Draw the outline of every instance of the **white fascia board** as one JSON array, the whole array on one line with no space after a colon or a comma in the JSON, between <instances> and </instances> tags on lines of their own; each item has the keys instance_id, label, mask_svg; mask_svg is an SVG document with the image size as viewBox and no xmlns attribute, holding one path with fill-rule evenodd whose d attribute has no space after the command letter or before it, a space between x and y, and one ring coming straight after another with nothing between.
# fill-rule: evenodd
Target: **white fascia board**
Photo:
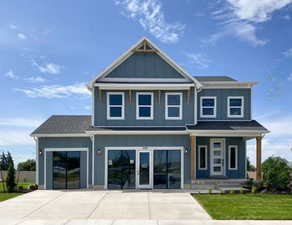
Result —
<instances>
[{"instance_id":1,"label":"white fascia board","mask_svg":"<svg viewBox=\"0 0 292 225\"><path fill-rule=\"evenodd\" d=\"M137 82L135 83L144 82L154 83L169 82L181 83L184 82L189 82L191 81L183 78L182 79L180 78L109 78L103 77L105 78L100 78L100 81L109 82L114 82L112 83L119 82Z\"/></svg>"},{"instance_id":2,"label":"white fascia board","mask_svg":"<svg viewBox=\"0 0 292 225\"><path fill-rule=\"evenodd\" d=\"M99 87L100 90L187 90L192 87L194 87L194 85L193 83L185 84L162 84L156 83L149 85L151 84L128 84L110 83L98 83L94 84L95 87Z\"/></svg>"},{"instance_id":3,"label":"white fascia board","mask_svg":"<svg viewBox=\"0 0 292 225\"><path fill-rule=\"evenodd\" d=\"M88 85L88 86L91 90L94 86L94 83L99 79L106 76L109 73L123 62L134 53L134 49L138 47L143 41L147 41L151 45L157 50L157 54L160 56L167 62L177 70L186 78L191 80L192 81L196 84L197 88L200 88L202 85L199 81L189 74L182 68L177 64L168 56L162 51L146 37L144 37L141 39L128 50L118 58L110 65L99 74L95 77L95 79L91 81Z\"/></svg>"},{"instance_id":4,"label":"white fascia board","mask_svg":"<svg viewBox=\"0 0 292 225\"><path fill-rule=\"evenodd\" d=\"M188 130L188 131L190 134L190 136L206 136L225 137L239 137L237 136L246 137L252 137L261 136L264 134L269 133L269 131L259 131L241 130L232 131L230 130Z\"/></svg>"},{"instance_id":5,"label":"white fascia board","mask_svg":"<svg viewBox=\"0 0 292 225\"><path fill-rule=\"evenodd\" d=\"M236 88L252 88L258 82L239 82L227 81L225 82L201 82L203 86L202 85L202 89L223 88L221 89Z\"/></svg>"},{"instance_id":6,"label":"white fascia board","mask_svg":"<svg viewBox=\"0 0 292 225\"><path fill-rule=\"evenodd\" d=\"M87 131L88 134L95 135L95 134L98 135L167 135L165 134L178 135L188 134L190 133L185 130L186 131L160 131L162 130L151 131L141 130L137 131L132 130L134 131L116 130L117 131L111 130L101 130L97 131Z\"/></svg>"},{"instance_id":7,"label":"white fascia board","mask_svg":"<svg viewBox=\"0 0 292 225\"><path fill-rule=\"evenodd\" d=\"M77 133L75 134L32 134L29 136L34 137L88 137L89 135L85 133L81 133L77 134Z\"/></svg>"}]
</instances>

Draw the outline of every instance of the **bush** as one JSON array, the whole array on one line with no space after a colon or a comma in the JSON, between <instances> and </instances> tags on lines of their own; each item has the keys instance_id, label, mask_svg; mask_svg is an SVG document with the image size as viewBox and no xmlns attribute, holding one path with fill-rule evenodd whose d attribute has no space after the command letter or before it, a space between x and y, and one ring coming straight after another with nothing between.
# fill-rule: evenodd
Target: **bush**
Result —
<instances>
[{"instance_id":1,"label":"bush","mask_svg":"<svg viewBox=\"0 0 292 225\"><path fill-rule=\"evenodd\" d=\"M208 187L208 193L211 194L212 194L212 190L214 190L210 187L209 189Z\"/></svg>"},{"instance_id":2,"label":"bush","mask_svg":"<svg viewBox=\"0 0 292 225\"><path fill-rule=\"evenodd\" d=\"M15 179L15 169L12 163L11 163L8 168L6 182L6 184L8 192L12 192L14 191L16 186Z\"/></svg>"},{"instance_id":3,"label":"bush","mask_svg":"<svg viewBox=\"0 0 292 225\"><path fill-rule=\"evenodd\" d=\"M263 163L262 167L263 171L263 178L264 184L268 191L274 191L272 192L278 191L287 190L289 182L290 182L290 173L291 169L288 165L288 163L286 160L279 157L270 157Z\"/></svg>"},{"instance_id":4,"label":"bush","mask_svg":"<svg viewBox=\"0 0 292 225\"><path fill-rule=\"evenodd\" d=\"M37 184L33 184L29 185L28 189L32 191L35 190L39 189L38 188Z\"/></svg>"}]
</instances>

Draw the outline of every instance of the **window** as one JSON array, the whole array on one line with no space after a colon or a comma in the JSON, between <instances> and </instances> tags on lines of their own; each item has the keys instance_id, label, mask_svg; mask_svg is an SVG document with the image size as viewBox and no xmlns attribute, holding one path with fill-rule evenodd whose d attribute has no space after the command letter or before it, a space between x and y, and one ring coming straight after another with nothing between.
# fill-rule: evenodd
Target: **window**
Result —
<instances>
[{"instance_id":1,"label":"window","mask_svg":"<svg viewBox=\"0 0 292 225\"><path fill-rule=\"evenodd\" d=\"M244 98L242 97L228 97L228 113L228 117L239 118L243 117L243 110Z\"/></svg>"},{"instance_id":2,"label":"window","mask_svg":"<svg viewBox=\"0 0 292 225\"><path fill-rule=\"evenodd\" d=\"M182 93L166 93L165 98L165 119L170 120L181 120L182 118Z\"/></svg>"},{"instance_id":3,"label":"window","mask_svg":"<svg viewBox=\"0 0 292 225\"><path fill-rule=\"evenodd\" d=\"M216 116L216 97L207 97L203 96L205 97L201 97L201 108L200 106L201 112L201 117L204 118L215 118Z\"/></svg>"},{"instance_id":4,"label":"window","mask_svg":"<svg viewBox=\"0 0 292 225\"><path fill-rule=\"evenodd\" d=\"M109 92L111 93L107 93L107 119L113 120L120 120L124 119L124 93L116 92Z\"/></svg>"},{"instance_id":5,"label":"window","mask_svg":"<svg viewBox=\"0 0 292 225\"><path fill-rule=\"evenodd\" d=\"M202 170L206 170L207 168L207 146L198 146L199 150L199 169Z\"/></svg>"},{"instance_id":6,"label":"window","mask_svg":"<svg viewBox=\"0 0 292 225\"><path fill-rule=\"evenodd\" d=\"M138 92L136 95L136 119L147 120L147 119L152 120L153 118L153 93L146 93Z\"/></svg>"},{"instance_id":7,"label":"window","mask_svg":"<svg viewBox=\"0 0 292 225\"><path fill-rule=\"evenodd\" d=\"M238 154L238 147L235 145L231 145L228 147L229 153L229 169L232 170L237 170Z\"/></svg>"}]
</instances>

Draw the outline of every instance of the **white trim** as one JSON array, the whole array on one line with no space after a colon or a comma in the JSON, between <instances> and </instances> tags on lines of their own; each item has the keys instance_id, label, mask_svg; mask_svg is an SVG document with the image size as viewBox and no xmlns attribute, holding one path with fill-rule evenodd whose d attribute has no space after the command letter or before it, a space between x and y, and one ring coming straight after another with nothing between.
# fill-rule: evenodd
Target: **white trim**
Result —
<instances>
[{"instance_id":1,"label":"white trim","mask_svg":"<svg viewBox=\"0 0 292 225\"><path fill-rule=\"evenodd\" d=\"M208 154L207 148L208 150L207 145L199 145L198 148L198 165L199 163L198 169L201 170L207 170L208 166L207 163L208 165L208 161L207 154L208 156L207 152ZM201 148L205 148L205 167L201 167L201 155L200 150Z\"/></svg>"},{"instance_id":2,"label":"white trim","mask_svg":"<svg viewBox=\"0 0 292 225\"><path fill-rule=\"evenodd\" d=\"M101 78L100 81L111 82L139 82L137 83L142 82L158 83L161 82L179 82L177 83L185 82L189 82L190 80L182 78Z\"/></svg>"},{"instance_id":3,"label":"white trim","mask_svg":"<svg viewBox=\"0 0 292 225\"><path fill-rule=\"evenodd\" d=\"M183 116L183 93L181 92L166 92L165 95L165 120L182 120ZM172 95L177 96L178 94L180 101L180 105L168 105L168 96L169 96ZM175 108L179 108L179 116L177 117L169 117L168 114L169 107Z\"/></svg>"},{"instance_id":4,"label":"white trim","mask_svg":"<svg viewBox=\"0 0 292 225\"><path fill-rule=\"evenodd\" d=\"M36 146L36 184L39 185L39 147L38 138L35 138Z\"/></svg>"},{"instance_id":5,"label":"white trim","mask_svg":"<svg viewBox=\"0 0 292 225\"><path fill-rule=\"evenodd\" d=\"M244 97L242 96L228 96L227 99L227 114L228 118L243 118L244 116ZM239 106L230 106L230 100L233 99L241 99L241 104L243 105ZM230 115L230 108L240 108L241 110L241 114L239 115Z\"/></svg>"},{"instance_id":6,"label":"white trim","mask_svg":"<svg viewBox=\"0 0 292 225\"><path fill-rule=\"evenodd\" d=\"M153 188L153 155L153 151L147 150L136 150L136 160L137 164L136 169L136 188L149 188L149 189ZM140 185L140 153L149 153L149 184L147 185Z\"/></svg>"},{"instance_id":7,"label":"white trim","mask_svg":"<svg viewBox=\"0 0 292 225\"><path fill-rule=\"evenodd\" d=\"M85 133L78 133L74 134L31 134L31 137L88 137L89 135Z\"/></svg>"},{"instance_id":8,"label":"white trim","mask_svg":"<svg viewBox=\"0 0 292 225\"><path fill-rule=\"evenodd\" d=\"M257 84L257 82L245 82L231 81L227 81L225 82L201 82L202 86L203 84L202 89L240 89L253 88L251 87Z\"/></svg>"},{"instance_id":9,"label":"white trim","mask_svg":"<svg viewBox=\"0 0 292 225\"><path fill-rule=\"evenodd\" d=\"M154 116L153 113L154 115L154 96L153 92L136 92L136 120L153 120ZM151 97L151 105L139 105L139 96L141 95L150 95ZM139 114L139 108L142 107L150 107L150 116L148 117L140 117Z\"/></svg>"},{"instance_id":10,"label":"white trim","mask_svg":"<svg viewBox=\"0 0 292 225\"><path fill-rule=\"evenodd\" d=\"M147 38L145 36L141 39L117 59L103 71L98 75L97 75L95 79L90 82L87 86L92 88L95 82L99 79L104 77L117 67L134 53L135 48L139 47L144 41L148 42L149 45L153 48L157 50L157 54L162 57L165 61L176 69L181 75L190 80L194 82L198 87L202 86L199 81L192 76L176 63Z\"/></svg>"},{"instance_id":11,"label":"white trim","mask_svg":"<svg viewBox=\"0 0 292 225\"><path fill-rule=\"evenodd\" d=\"M69 151L86 151L87 157L87 176L87 183L86 185L88 189L89 185L89 149L87 148L45 148L44 151L44 186L45 190L47 188L46 183L47 176L46 175L46 153L48 152L52 152ZM81 180L81 177L80 178Z\"/></svg>"},{"instance_id":12,"label":"white trim","mask_svg":"<svg viewBox=\"0 0 292 225\"><path fill-rule=\"evenodd\" d=\"M123 92L107 92L107 120L124 120L125 118L125 93ZM122 105L110 105L109 99L110 101L110 95L121 95L122 97ZM110 108L112 107L121 107L121 117L111 117L110 114Z\"/></svg>"},{"instance_id":13,"label":"white trim","mask_svg":"<svg viewBox=\"0 0 292 225\"><path fill-rule=\"evenodd\" d=\"M216 118L217 116L217 97L215 96L201 96L200 99L200 117L203 118ZM206 99L214 99L214 106L203 106L203 100ZM214 114L212 115L204 115L203 112L203 108L213 108Z\"/></svg>"},{"instance_id":14,"label":"white trim","mask_svg":"<svg viewBox=\"0 0 292 225\"><path fill-rule=\"evenodd\" d=\"M184 147L182 146L167 146L163 147L155 146L147 146L143 147L139 146L130 146L126 147L124 146L120 147L116 146L111 146L113 147L105 147L105 165L104 188L107 189L108 187L107 182L108 184L108 151L111 150L135 150L136 152L136 164L135 162L136 170L137 171L138 164L137 161L137 152L140 151L150 151L152 152L156 150L180 150L181 152L181 189L185 188L184 187ZM153 178L154 180L153 172L152 174L152 184L154 185ZM136 189L138 184L136 178ZM153 159L152 160L153 162L154 158L154 154L152 154ZM153 169L153 163L152 165L152 171Z\"/></svg>"},{"instance_id":15,"label":"white trim","mask_svg":"<svg viewBox=\"0 0 292 225\"><path fill-rule=\"evenodd\" d=\"M136 131L138 130L126 131L122 131L104 130L100 130L98 131L87 131L87 133L92 135L96 134L111 135L113 134L118 135L151 135L155 134L158 135L175 134L175 135L188 134L189 132L185 131L187 130L177 131L172 131L158 130L152 131L142 130Z\"/></svg>"},{"instance_id":16,"label":"white trim","mask_svg":"<svg viewBox=\"0 0 292 225\"><path fill-rule=\"evenodd\" d=\"M190 136L209 136L220 137L224 136L229 137L253 137L260 136L266 133L269 133L269 131L253 131L247 130L249 131L241 130L188 130L188 131L190 134Z\"/></svg>"},{"instance_id":17,"label":"white trim","mask_svg":"<svg viewBox=\"0 0 292 225\"><path fill-rule=\"evenodd\" d=\"M196 86L192 83L188 83L176 84L169 83L163 84L164 83L159 84L159 83L143 84L137 83L139 84L129 83L125 84L121 83L98 83L94 84L95 87L99 87L100 90L189 90L189 88Z\"/></svg>"},{"instance_id":18,"label":"white trim","mask_svg":"<svg viewBox=\"0 0 292 225\"><path fill-rule=\"evenodd\" d=\"M225 164L226 166L225 145L225 138L211 138L210 141L210 174L211 176L222 175L226 175L226 171ZM214 172L214 151L213 147L214 142L220 142L222 145L221 152L222 150L222 158L221 158L223 162L221 165L222 169L222 174L217 174L219 173Z\"/></svg>"},{"instance_id":19,"label":"white trim","mask_svg":"<svg viewBox=\"0 0 292 225\"><path fill-rule=\"evenodd\" d=\"M229 145L228 148L228 169L231 170L237 170L238 168L238 146L236 145ZM230 158L231 152L231 148L235 148L235 168L231 168L231 156Z\"/></svg>"},{"instance_id":20,"label":"white trim","mask_svg":"<svg viewBox=\"0 0 292 225\"><path fill-rule=\"evenodd\" d=\"M92 114L91 116L92 126L96 125L95 124L95 88L94 86L92 93Z\"/></svg>"},{"instance_id":21,"label":"white trim","mask_svg":"<svg viewBox=\"0 0 292 225\"><path fill-rule=\"evenodd\" d=\"M94 174L95 170L95 137L93 134L92 139L92 187L94 187L94 182L95 184L94 180L95 172Z\"/></svg>"},{"instance_id":22,"label":"white trim","mask_svg":"<svg viewBox=\"0 0 292 225\"><path fill-rule=\"evenodd\" d=\"M198 107L197 100L198 102L197 95L197 90L198 89L194 88L194 124L196 125L198 121L198 108L197 105Z\"/></svg>"}]
</instances>

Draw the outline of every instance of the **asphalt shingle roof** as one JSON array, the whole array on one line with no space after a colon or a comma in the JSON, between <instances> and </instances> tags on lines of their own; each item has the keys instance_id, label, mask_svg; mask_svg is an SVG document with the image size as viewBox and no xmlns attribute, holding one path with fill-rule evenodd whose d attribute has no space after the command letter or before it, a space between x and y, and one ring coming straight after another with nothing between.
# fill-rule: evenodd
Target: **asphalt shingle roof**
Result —
<instances>
[{"instance_id":1,"label":"asphalt shingle roof","mask_svg":"<svg viewBox=\"0 0 292 225\"><path fill-rule=\"evenodd\" d=\"M194 76L194 78L195 78L200 82L210 82L214 81L215 82L230 81L238 81L230 77L226 76Z\"/></svg>"}]
</instances>

